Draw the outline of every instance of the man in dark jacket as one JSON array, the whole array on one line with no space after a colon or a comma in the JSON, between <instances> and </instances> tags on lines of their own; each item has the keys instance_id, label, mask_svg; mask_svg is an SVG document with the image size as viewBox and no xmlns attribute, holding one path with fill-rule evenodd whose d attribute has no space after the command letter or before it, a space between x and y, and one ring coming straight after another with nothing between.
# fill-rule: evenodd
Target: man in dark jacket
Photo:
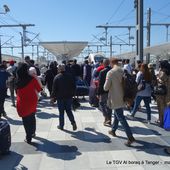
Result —
<instances>
[{"instance_id":1,"label":"man in dark jacket","mask_svg":"<svg viewBox=\"0 0 170 170\"><path fill-rule=\"evenodd\" d=\"M92 66L89 64L88 60L85 60L85 64L83 68L83 81L84 79L87 83L89 87L91 82Z\"/></svg>"},{"instance_id":2,"label":"man in dark jacket","mask_svg":"<svg viewBox=\"0 0 170 170\"><path fill-rule=\"evenodd\" d=\"M59 124L58 129L64 130L64 111L66 111L68 117L73 127L73 130L76 130L77 128L76 124L72 111L71 107L72 105L72 98L74 95L76 87L74 78L73 77L71 74L65 72L65 65L59 65L58 70L59 74L54 78L52 90L51 97L51 102L52 104L55 100L56 99L58 104L59 114Z\"/></svg>"},{"instance_id":3,"label":"man in dark jacket","mask_svg":"<svg viewBox=\"0 0 170 170\"><path fill-rule=\"evenodd\" d=\"M5 111L4 108L5 96L6 98L7 92L6 82L8 79L9 76L10 78L10 72L9 74L6 70L6 67L2 64L0 64L0 119L2 114L5 118L7 116Z\"/></svg>"},{"instance_id":4,"label":"man in dark jacket","mask_svg":"<svg viewBox=\"0 0 170 170\"><path fill-rule=\"evenodd\" d=\"M108 95L108 91L104 91L104 87L103 89L105 81L107 72L111 69L109 65L110 63L109 59L106 59L103 61L104 69L100 71L99 76L99 86L98 90L99 100L99 108L102 112L105 119L103 124L105 125L103 126L109 126L111 125L111 121L112 111L109 107L108 109L107 103Z\"/></svg>"},{"instance_id":5,"label":"man in dark jacket","mask_svg":"<svg viewBox=\"0 0 170 170\"><path fill-rule=\"evenodd\" d=\"M81 68L79 64L77 64L77 60L75 60L77 59L73 60L73 64L71 65L71 69L72 73L74 76L76 80L80 78L81 76Z\"/></svg>"},{"instance_id":6,"label":"man in dark jacket","mask_svg":"<svg viewBox=\"0 0 170 170\"><path fill-rule=\"evenodd\" d=\"M48 89L50 96L52 92L52 87L54 78L57 74L58 70L57 72L57 66L56 68L54 62L51 62L49 66L49 69L46 71L45 76L45 84L47 85L47 89Z\"/></svg>"}]
</instances>

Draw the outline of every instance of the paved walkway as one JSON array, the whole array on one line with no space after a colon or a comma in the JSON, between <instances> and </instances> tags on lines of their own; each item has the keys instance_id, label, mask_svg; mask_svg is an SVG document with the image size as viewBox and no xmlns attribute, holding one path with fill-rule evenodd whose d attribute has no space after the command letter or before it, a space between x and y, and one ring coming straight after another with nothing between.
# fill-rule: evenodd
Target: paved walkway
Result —
<instances>
[{"instance_id":1,"label":"paved walkway","mask_svg":"<svg viewBox=\"0 0 170 170\"><path fill-rule=\"evenodd\" d=\"M44 99L39 103L38 110L36 115L37 119L37 126L36 139L33 139L33 145L30 145L24 142L25 134L21 119L18 116L15 108L11 106L11 102L7 98L5 105L5 107L11 127L12 141L11 154L0 158L0 170L10 170L14 169L21 170L93 170L141 170L145 169L152 170L170 170L170 156L166 155L163 150L164 146L170 145L170 133L161 128L160 128L153 123L156 119L157 115L156 106L152 104L152 123L150 124L145 123L146 114L142 112L137 112L135 120L128 120L128 122L131 127L137 142L131 147L127 147L123 144L127 139L124 132L120 126L117 132L118 137L113 137L108 134L109 127L103 126L103 118L102 114L98 109L90 107L87 101L81 103L81 107L76 111L74 113L78 128L78 130L74 132L72 131L72 127L66 115L65 118L65 130L61 131L57 129L58 121L58 111L56 107L49 104L49 99ZM125 115L128 113L125 110Z\"/></svg>"}]
</instances>

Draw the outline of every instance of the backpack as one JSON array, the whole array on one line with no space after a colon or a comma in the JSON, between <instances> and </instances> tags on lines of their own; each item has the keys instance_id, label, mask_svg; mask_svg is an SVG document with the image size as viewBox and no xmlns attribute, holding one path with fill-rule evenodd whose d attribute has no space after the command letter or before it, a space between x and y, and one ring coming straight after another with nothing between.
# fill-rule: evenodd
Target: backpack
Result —
<instances>
[{"instance_id":1,"label":"backpack","mask_svg":"<svg viewBox=\"0 0 170 170\"><path fill-rule=\"evenodd\" d=\"M137 84L136 79L134 75L131 75L126 72L124 72L123 77L123 85L124 97L123 99L125 103L126 103L128 107L132 106L134 100L136 96L138 90L137 88Z\"/></svg>"}]
</instances>

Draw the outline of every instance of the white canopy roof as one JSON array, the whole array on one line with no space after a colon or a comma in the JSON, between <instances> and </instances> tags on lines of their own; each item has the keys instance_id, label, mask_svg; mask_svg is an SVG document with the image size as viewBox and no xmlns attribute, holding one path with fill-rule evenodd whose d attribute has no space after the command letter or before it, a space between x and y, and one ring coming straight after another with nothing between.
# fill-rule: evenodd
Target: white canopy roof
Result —
<instances>
[{"instance_id":1,"label":"white canopy roof","mask_svg":"<svg viewBox=\"0 0 170 170\"><path fill-rule=\"evenodd\" d=\"M155 56L167 53L170 53L170 43L164 43L166 44L162 44L149 47L144 48L144 56L148 53L152 54L150 55L155 55ZM134 58L136 56L136 52L135 51L133 52L124 53L119 55L118 56L118 57L123 58Z\"/></svg>"},{"instance_id":2,"label":"white canopy roof","mask_svg":"<svg viewBox=\"0 0 170 170\"><path fill-rule=\"evenodd\" d=\"M83 50L87 45L88 43L89 42L70 41L71 42L67 41L59 41L55 42L40 42L39 44L42 46L54 55L59 59L63 60L64 59L69 59L75 57L77 57Z\"/></svg>"}]
</instances>

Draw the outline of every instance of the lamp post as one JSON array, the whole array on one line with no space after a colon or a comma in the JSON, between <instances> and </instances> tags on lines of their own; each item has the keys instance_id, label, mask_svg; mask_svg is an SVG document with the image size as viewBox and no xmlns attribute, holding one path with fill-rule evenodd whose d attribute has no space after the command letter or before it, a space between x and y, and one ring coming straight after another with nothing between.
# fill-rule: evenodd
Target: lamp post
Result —
<instances>
[{"instance_id":1,"label":"lamp post","mask_svg":"<svg viewBox=\"0 0 170 170\"><path fill-rule=\"evenodd\" d=\"M21 46L22 54L21 52L22 56L22 63L24 60L24 41L22 33L20 31L21 39Z\"/></svg>"},{"instance_id":2,"label":"lamp post","mask_svg":"<svg viewBox=\"0 0 170 170\"><path fill-rule=\"evenodd\" d=\"M10 11L9 7L7 5L3 5L4 9L4 12L0 12L0 14L5 14ZM2 55L1 42L1 35L0 37L0 65L2 62Z\"/></svg>"},{"instance_id":3,"label":"lamp post","mask_svg":"<svg viewBox=\"0 0 170 170\"><path fill-rule=\"evenodd\" d=\"M143 62L143 0L134 0L134 8L136 8L136 57L137 55L142 62Z\"/></svg>"}]
</instances>

